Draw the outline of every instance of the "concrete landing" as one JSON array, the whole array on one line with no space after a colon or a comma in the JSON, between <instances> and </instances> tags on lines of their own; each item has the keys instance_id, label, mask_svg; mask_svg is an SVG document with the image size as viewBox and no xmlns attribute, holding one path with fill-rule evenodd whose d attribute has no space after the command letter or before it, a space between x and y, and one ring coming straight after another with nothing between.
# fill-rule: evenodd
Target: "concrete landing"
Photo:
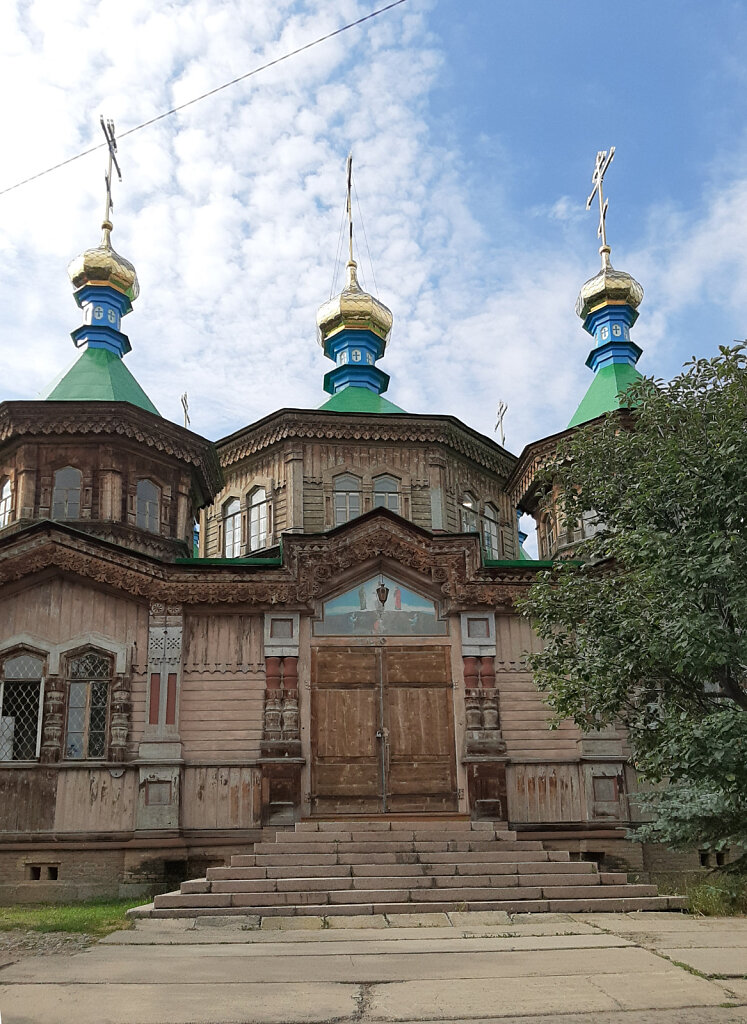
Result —
<instances>
[{"instance_id":1,"label":"concrete landing","mask_svg":"<svg viewBox=\"0 0 747 1024\"><path fill-rule=\"evenodd\" d=\"M424 1021L483 1024L747 1024L747 919L696 919L677 913L505 915L489 914L411 915L406 922L352 922L326 927L322 918L271 918L271 927L221 918L217 926L204 919L140 920L134 930L116 933L81 954L29 959L0 969L0 1011L4 1024L54 1024L69 1019L81 1024L376 1024Z\"/></svg>"}]
</instances>

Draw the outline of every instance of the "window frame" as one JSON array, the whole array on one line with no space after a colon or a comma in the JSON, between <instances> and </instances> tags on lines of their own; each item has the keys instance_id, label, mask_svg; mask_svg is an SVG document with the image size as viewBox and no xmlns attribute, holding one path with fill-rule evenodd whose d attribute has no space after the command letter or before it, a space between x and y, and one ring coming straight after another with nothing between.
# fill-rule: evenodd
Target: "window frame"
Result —
<instances>
[{"instance_id":1,"label":"window frame","mask_svg":"<svg viewBox=\"0 0 747 1024\"><path fill-rule=\"evenodd\" d=\"M487 558L500 559L501 555L501 545L500 522L498 510L492 503L488 502L485 504L482 522L483 545ZM494 543L489 543L489 537Z\"/></svg>"},{"instance_id":2,"label":"window frame","mask_svg":"<svg viewBox=\"0 0 747 1024\"><path fill-rule=\"evenodd\" d=\"M480 532L479 527L479 503L476 497L470 491L466 490L461 493L460 500L460 519L462 532Z\"/></svg>"},{"instance_id":3,"label":"window frame","mask_svg":"<svg viewBox=\"0 0 747 1024\"><path fill-rule=\"evenodd\" d=\"M341 526L362 515L362 479L347 471L334 477L332 483L334 527ZM351 495L356 495L358 511L351 514ZM352 481L356 483L357 487L343 487L338 485L343 481ZM345 518L339 518L338 512L344 513ZM338 507L338 498L342 499Z\"/></svg>"},{"instance_id":4,"label":"window frame","mask_svg":"<svg viewBox=\"0 0 747 1024\"><path fill-rule=\"evenodd\" d=\"M3 718L3 710L5 704L6 690L6 684L20 683L24 682L39 683L39 693L36 714L36 727L35 752L32 758L0 758L0 764L8 764L16 762L38 761L41 749L46 670L46 654L27 648L18 648L1 653L0 658L0 723ZM14 659L26 656L40 663L39 679L6 679L6 664Z\"/></svg>"},{"instance_id":5,"label":"window frame","mask_svg":"<svg viewBox=\"0 0 747 1024\"><path fill-rule=\"evenodd\" d=\"M401 496L400 492L401 486L401 481L389 473L385 473L374 477L372 482L373 502L373 508L382 507L400 515ZM384 482L394 484L394 488L379 486L378 485ZM383 502L376 501L379 497L384 498ZM390 498L394 498L394 506L390 502Z\"/></svg>"},{"instance_id":6,"label":"window frame","mask_svg":"<svg viewBox=\"0 0 747 1024\"><path fill-rule=\"evenodd\" d=\"M60 521L77 520L81 518L81 508L83 485L83 475L81 470L74 466L68 465L54 471L50 514L53 520ZM59 476L69 470L77 474L78 480L77 487L64 486L58 482ZM74 504L77 505L77 515L68 514L70 502L69 494L77 491L78 499ZM64 514L58 516L55 509L60 504L64 506ZM58 498L57 494L64 494L64 498Z\"/></svg>"},{"instance_id":7,"label":"window frame","mask_svg":"<svg viewBox=\"0 0 747 1024\"><path fill-rule=\"evenodd\" d=\"M7 476L0 479L0 529L7 527L13 520L13 501L14 493L11 478Z\"/></svg>"},{"instance_id":8,"label":"window frame","mask_svg":"<svg viewBox=\"0 0 747 1024\"><path fill-rule=\"evenodd\" d=\"M241 499L235 495L223 502L222 511L223 539L222 543L223 557L230 558L240 557L242 546L242 514ZM235 505L234 511L228 510ZM230 545L231 550L229 550L229 537Z\"/></svg>"},{"instance_id":9,"label":"window frame","mask_svg":"<svg viewBox=\"0 0 747 1024\"><path fill-rule=\"evenodd\" d=\"M114 657L110 652L91 647L69 653L65 659L65 699L64 732L62 740L62 756L65 761L86 762L108 760L111 743L111 701L114 673ZM86 688L82 734L79 730L73 730L73 734L83 736L83 753L79 756L71 755L68 750L68 739L71 733L70 726L70 713L73 707L70 702L72 685L83 684ZM92 689L94 684L106 682L105 716L103 734L103 750L101 754L90 754L91 722L91 714L95 709L92 705ZM101 677L74 677L72 667L74 662L91 654L106 660L108 664L108 675L105 679Z\"/></svg>"},{"instance_id":10,"label":"window frame","mask_svg":"<svg viewBox=\"0 0 747 1024\"><path fill-rule=\"evenodd\" d=\"M262 485L257 485L250 490L247 496L247 534L249 551L263 550L270 545L272 534L272 509L271 498L266 487ZM264 519L264 532L262 532L262 525ZM258 541L255 545L255 536ZM258 498L261 493L262 497Z\"/></svg>"},{"instance_id":11,"label":"window frame","mask_svg":"<svg viewBox=\"0 0 747 1024\"><path fill-rule=\"evenodd\" d=\"M138 479L136 486L135 501L135 525L139 528L154 534L160 534L161 499L162 493L161 487L148 477ZM151 498L141 498L141 489L142 485L150 485L155 493L155 501ZM141 502L146 506L143 517L145 521L141 523ZM155 505L155 515L150 509L150 505ZM155 528L151 528L150 522L155 522Z\"/></svg>"}]
</instances>

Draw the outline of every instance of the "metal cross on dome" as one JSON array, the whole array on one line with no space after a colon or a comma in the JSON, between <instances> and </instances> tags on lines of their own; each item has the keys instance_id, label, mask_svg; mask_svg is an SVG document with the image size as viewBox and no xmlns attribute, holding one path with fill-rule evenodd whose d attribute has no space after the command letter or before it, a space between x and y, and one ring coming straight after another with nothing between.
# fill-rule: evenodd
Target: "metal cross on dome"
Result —
<instances>
[{"instance_id":1,"label":"metal cross on dome","mask_svg":"<svg viewBox=\"0 0 747 1024\"><path fill-rule=\"evenodd\" d=\"M100 122L106 141L108 149L108 164L105 176L106 190L106 198L104 220L102 226L104 230L105 242L108 243L108 236L112 229L111 216L113 205L111 191L112 169L116 169L120 183L123 178L116 157L117 143L116 143L114 122L110 119L106 120L101 115Z\"/></svg>"},{"instance_id":2,"label":"metal cross on dome","mask_svg":"<svg viewBox=\"0 0 747 1024\"><path fill-rule=\"evenodd\" d=\"M599 206L599 217L598 236L603 241L600 250L603 267L609 264L610 249L607 242L606 231L606 215L609 201L603 198L603 182L605 174L614 157L616 147L612 146L609 151L601 151L597 153L592 179L593 188L586 202L586 209L589 210L595 195L598 196Z\"/></svg>"}]
</instances>

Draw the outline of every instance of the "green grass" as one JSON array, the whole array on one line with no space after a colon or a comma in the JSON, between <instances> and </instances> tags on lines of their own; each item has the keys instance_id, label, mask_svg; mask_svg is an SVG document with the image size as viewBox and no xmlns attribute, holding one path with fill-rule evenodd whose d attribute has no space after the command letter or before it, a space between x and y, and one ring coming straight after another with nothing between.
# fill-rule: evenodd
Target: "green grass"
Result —
<instances>
[{"instance_id":1,"label":"green grass","mask_svg":"<svg viewBox=\"0 0 747 1024\"><path fill-rule=\"evenodd\" d=\"M42 932L56 932L83 933L97 937L102 937L114 931L133 927L125 915L128 909L142 904L145 900L141 898L125 900L102 900L65 904L38 904L0 907L0 931L20 929Z\"/></svg>"},{"instance_id":2,"label":"green grass","mask_svg":"<svg viewBox=\"0 0 747 1024\"><path fill-rule=\"evenodd\" d=\"M704 874L700 873L684 874L659 874L651 876L651 883L656 884L661 895L678 894L688 896L688 912L702 916L738 916L747 914L747 875L728 872L715 872Z\"/></svg>"}]
</instances>

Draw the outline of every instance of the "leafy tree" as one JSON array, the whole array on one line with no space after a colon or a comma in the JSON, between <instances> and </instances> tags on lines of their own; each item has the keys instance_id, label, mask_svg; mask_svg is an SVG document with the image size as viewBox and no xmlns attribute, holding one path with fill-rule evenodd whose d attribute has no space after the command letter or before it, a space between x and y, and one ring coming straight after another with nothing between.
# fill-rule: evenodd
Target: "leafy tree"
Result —
<instances>
[{"instance_id":1,"label":"leafy tree","mask_svg":"<svg viewBox=\"0 0 747 1024\"><path fill-rule=\"evenodd\" d=\"M670 788L653 797L655 824L640 831L673 844L747 842L747 768L747 724L747 482L747 345L737 345L710 359L693 360L669 383L641 377L624 396L628 411L610 414L563 438L542 476L547 502L557 509L560 530L573 526L591 513L600 522L597 534L577 545L574 557L539 575L522 607L544 642L543 649L529 658L536 680L559 719L572 718L585 730L621 721L629 729L638 767L650 779L671 778Z\"/></svg>"}]
</instances>

